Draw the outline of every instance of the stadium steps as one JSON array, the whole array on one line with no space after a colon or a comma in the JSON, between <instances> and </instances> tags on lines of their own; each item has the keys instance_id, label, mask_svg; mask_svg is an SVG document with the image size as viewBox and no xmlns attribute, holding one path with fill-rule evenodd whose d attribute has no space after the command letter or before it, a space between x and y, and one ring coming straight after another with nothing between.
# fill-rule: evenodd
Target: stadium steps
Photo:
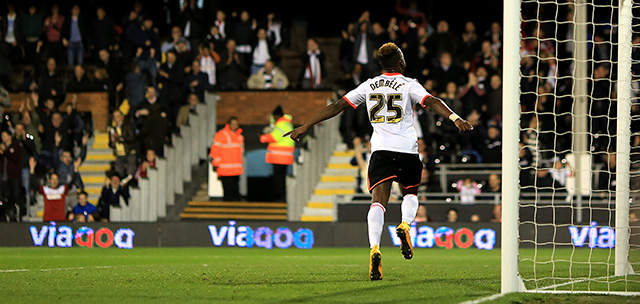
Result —
<instances>
[{"instance_id":1,"label":"stadium steps","mask_svg":"<svg viewBox=\"0 0 640 304\"><path fill-rule=\"evenodd\" d=\"M340 143L334 152L311 196L303 210L300 221L307 222L332 222L337 220L336 215L336 200L338 196L347 196L355 194L355 183L358 172L358 168L350 163L354 153L352 150L347 150L346 145Z\"/></svg>"},{"instance_id":2,"label":"stadium steps","mask_svg":"<svg viewBox=\"0 0 640 304\"><path fill-rule=\"evenodd\" d=\"M189 201L187 206L179 216L183 219L225 219L248 220L287 220L287 204L280 202L223 202L201 201Z\"/></svg>"}]
</instances>

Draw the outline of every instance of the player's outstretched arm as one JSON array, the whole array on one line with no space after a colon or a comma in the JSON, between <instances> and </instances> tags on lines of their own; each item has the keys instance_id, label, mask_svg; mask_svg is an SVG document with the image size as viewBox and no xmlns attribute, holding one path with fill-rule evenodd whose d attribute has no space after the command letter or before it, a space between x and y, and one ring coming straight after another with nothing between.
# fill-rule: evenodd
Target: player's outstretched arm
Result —
<instances>
[{"instance_id":1,"label":"player's outstretched arm","mask_svg":"<svg viewBox=\"0 0 640 304\"><path fill-rule=\"evenodd\" d=\"M424 106L432 109L436 113L453 121L457 128L462 132L473 130L473 126L468 122L460 117L455 113L440 99L434 96L428 96L424 102Z\"/></svg>"},{"instance_id":2,"label":"player's outstretched arm","mask_svg":"<svg viewBox=\"0 0 640 304\"><path fill-rule=\"evenodd\" d=\"M343 111L351 105L343 98L342 98L330 104L329 104L303 125L285 134L282 136L290 136L291 139L298 141L305 135L309 128L313 126L318 123L333 117L337 115Z\"/></svg>"}]
</instances>

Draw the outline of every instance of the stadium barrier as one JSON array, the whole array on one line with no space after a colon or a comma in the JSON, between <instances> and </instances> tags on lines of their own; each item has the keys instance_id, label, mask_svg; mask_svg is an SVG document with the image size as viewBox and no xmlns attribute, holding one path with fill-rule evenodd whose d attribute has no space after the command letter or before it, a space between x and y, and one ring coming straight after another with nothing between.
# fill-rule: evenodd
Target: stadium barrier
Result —
<instances>
[{"instance_id":1,"label":"stadium barrier","mask_svg":"<svg viewBox=\"0 0 640 304\"><path fill-rule=\"evenodd\" d=\"M305 249L320 247L368 247L367 223L266 222L254 221L213 221L209 222L104 223L72 223L68 222L50 223L1 223L0 229L5 234L0 240L0 246L53 248L58 247L116 248L129 249L138 247L228 247L278 249L296 248ZM458 223L431 222L412 225L411 231L414 247L419 248L470 249L492 250L500 247L501 243L500 223ZM568 248L579 247L593 249L613 247L615 242L615 229L595 223L589 225L557 227L548 226L535 228L530 226L520 226L520 237L524 240L536 240L542 244L553 239L562 241L554 245ZM400 242L395 233L396 223L387 222L380 242L383 247L399 246ZM523 242L523 246L527 246L528 242Z\"/></svg>"}]
</instances>

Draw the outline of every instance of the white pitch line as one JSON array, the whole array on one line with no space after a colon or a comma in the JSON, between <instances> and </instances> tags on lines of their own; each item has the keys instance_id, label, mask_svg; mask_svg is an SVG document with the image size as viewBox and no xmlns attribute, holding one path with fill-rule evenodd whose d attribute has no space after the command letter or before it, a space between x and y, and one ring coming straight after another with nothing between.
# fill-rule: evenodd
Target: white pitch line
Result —
<instances>
[{"instance_id":1,"label":"white pitch line","mask_svg":"<svg viewBox=\"0 0 640 304\"><path fill-rule=\"evenodd\" d=\"M9 273L20 272L39 271L50 271L71 270L76 270L93 269L97 269L112 268L117 266L95 266L93 267L72 267L62 268L40 269L0 269L0 273Z\"/></svg>"},{"instance_id":2,"label":"white pitch line","mask_svg":"<svg viewBox=\"0 0 640 304\"><path fill-rule=\"evenodd\" d=\"M459 304L476 304L483 303L489 301L495 300L502 297L505 294L499 293L497 294L495 294L481 298L473 300L466 301Z\"/></svg>"}]
</instances>

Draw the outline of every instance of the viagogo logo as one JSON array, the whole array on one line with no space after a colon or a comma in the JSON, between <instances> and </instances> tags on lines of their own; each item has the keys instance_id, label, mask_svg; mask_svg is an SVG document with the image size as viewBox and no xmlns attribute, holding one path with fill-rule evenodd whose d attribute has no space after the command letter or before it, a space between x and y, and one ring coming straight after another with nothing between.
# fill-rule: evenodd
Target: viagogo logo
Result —
<instances>
[{"instance_id":1,"label":"viagogo logo","mask_svg":"<svg viewBox=\"0 0 640 304\"><path fill-rule=\"evenodd\" d=\"M429 226L424 226L416 227L415 222L410 228L410 235L415 248L431 248L435 246L441 248L451 249L455 246L464 249L469 248L474 245L479 249L491 250L495 247L496 241L496 233L493 229L487 228L483 228L475 232L469 228L463 227L456 230L446 226L442 226L435 229ZM392 241L395 246L400 246L401 242L396 233L396 226L388 226L388 228Z\"/></svg>"},{"instance_id":2,"label":"viagogo logo","mask_svg":"<svg viewBox=\"0 0 640 304\"><path fill-rule=\"evenodd\" d=\"M311 249L314 243L314 235L312 230L304 228L300 228L296 232L292 232L288 227L279 227L275 232L270 227L260 227L255 230L247 226L236 226L236 221L229 221L227 226L222 226L218 227L214 225L209 225L208 227L211 237L213 245L219 247L223 245L226 237L226 245L232 247L245 247L250 248L254 246L268 249L272 249L274 245L279 248L285 249L294 246L301 249Z\"/></svg>"},{"instance_id":3,"label":"viagogo logo","mask_svg":"<svg viewBox=\"0 0 640 304\"><path fill-rule=\"evenodd\" d=\"M114 232L108 228L103 227L94 232L91 228L83 226L77 229L75 235L72 228L65 225L57 226L55 222L50 222L50 225L43 226L39 229L35 226L30 226L30 231L34 246L63 247L72 247L74 241L77 246L82 247L92 248L94 244L98 247L103 248L107 248L115 244L117 248L126 249L132 249L135 232L128 228L122 228L118 229Z\"/></svg>"}]
</instances>

